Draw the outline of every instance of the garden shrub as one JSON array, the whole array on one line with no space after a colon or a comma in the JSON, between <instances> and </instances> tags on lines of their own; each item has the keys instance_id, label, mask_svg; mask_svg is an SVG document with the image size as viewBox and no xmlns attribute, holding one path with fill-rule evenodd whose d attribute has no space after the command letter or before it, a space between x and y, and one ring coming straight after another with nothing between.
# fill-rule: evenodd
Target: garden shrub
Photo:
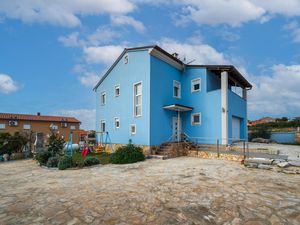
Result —
<instances>
[{"instance_id":1,"label":"garden shrub","mask_svg":"<svg viewBox=\"0 0 300 225\"><path fill-rule=\"evenodd\" d=\"M134 163L139 161L143 161L145 160L145 156L143 153L141 148L136 146L132 144L128 144L128 145L120 147L115 152L111 154L111 162L114 164L121 164Z\"/></svg>"},{"instance_id":2,"label":"garden shrub","mask_svg":"<svg viewBox=\"0 0 300 225\"><path fill-rule=\"evenodd\" d=\"M84 160L84 166L90 166L100 164L100 160L96 157L86 157Z\"/></svg>"},{"instance_id":3,"label":"garden shrub","mask_svg":"<svg viewBox=\"0 0 300 225\"><path fill-rule=\"evenodd\" d=\"M65 157L61 157L59 160L58 165L58 169L60 170L64 170L68 168L71 168L73 164L72 163L72 158L67 156L63 156Z\"/></svg>"},{"instance_id":4,"label":"garden shrub","mask_svg":"<svg viewBox=\"0 0 300 225\"><path fill-rule=\"evenodd\" d=\"M45 150L38 152L35 158L40 164L41 165L46 165L49 158L52 156L50 152L46 150Z\"/></svg>"},{"instance_id":5,"label":"garden shrub","mask_svg":"<svg viewBox=\"0 0 300 225\"><path fill-rule=\"evenodd\" d=\"M55 156L62 155L65 141L64 140L63 138L58 135L60 134L54 133L53 132L49 138L49 140L48 151L51 152L52 156Z\"/></svg>"},{"instance_id":6,"label":"garden shrub","mask_svg":"<svg viewBox=\"0 0 300 225\"><path fill-rule=\"evenodd\" d=\"M22 153L12 153L11 156L11 160L19 160L24 159L24 154Z\"/></svg>"},{"instance_id":7,"label":"garden shrub","mask_svg":"<svg viewBox=\"0 0 300 225\"><path fill-rule=\"evenodd\" d=\"M54 167L58 167L59 158L57 157L50 157L47 162L47 167L52 168Z\"/></svg>"}]
</instances>

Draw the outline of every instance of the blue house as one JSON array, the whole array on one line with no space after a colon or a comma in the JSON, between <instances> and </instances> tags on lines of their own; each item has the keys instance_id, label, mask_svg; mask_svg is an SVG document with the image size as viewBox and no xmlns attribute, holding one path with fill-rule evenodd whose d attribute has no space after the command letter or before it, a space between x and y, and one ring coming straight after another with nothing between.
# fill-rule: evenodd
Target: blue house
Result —
<instances>
[{"instance_id":1,"label":"blue house","mask_svg":"<svg viewBox=\"0 0 300 225\"><path fill-rule=\"evenodd\" d=\"M189 65L178 58L176 53L172 55L158 46L148 46L125 49L108 70L94 88L96 95L96 132L108 132L113 145L127 144L129 140L133 143L147 148L160 145L165 142L176 141L181 141L183 137L196 138L204 143L214 143L218 138L221 144L227 144L236 139L247 139L247 92L252 86L233 65ZM233 91L238 87L240 91L239 95Z\"/></svg>"}]
</instances>

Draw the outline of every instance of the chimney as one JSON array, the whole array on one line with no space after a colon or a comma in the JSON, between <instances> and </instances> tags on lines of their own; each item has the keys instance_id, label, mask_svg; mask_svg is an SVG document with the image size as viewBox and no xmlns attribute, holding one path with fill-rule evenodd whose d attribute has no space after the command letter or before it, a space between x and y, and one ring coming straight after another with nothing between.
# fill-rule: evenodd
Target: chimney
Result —
<instances>
[{"instance_id":1,"label":"chimney","mask_svg":"<svg viewBox=\"0 0 300 225\"><path fill-rule=\"evenodd\" d=\"M37 112L37 116L41 116L41 113L39 112Z\"/></svg>"}]
</instances>

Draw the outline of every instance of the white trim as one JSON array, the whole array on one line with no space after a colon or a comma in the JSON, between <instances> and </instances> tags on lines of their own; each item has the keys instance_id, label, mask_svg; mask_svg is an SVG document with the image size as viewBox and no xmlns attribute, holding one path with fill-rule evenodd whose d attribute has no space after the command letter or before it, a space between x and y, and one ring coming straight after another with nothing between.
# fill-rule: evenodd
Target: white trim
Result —
<instances>
[{"instance_id":1,"label":"white trim","mask_svg":"<svg viewBox=\"0 0 300 225\"><path fill-rule=\"evenodd\" d=\"M177 81L178 80L173 80L173 85L172 89L173 93L173 98L181 99L181 82ZM178 89L178 96L175 96L175 94L174 90L175 84L177 85Z\"/></svg>"},{"instance_id":2,"label":"white trim","mask_svg":"<svg viewBox=\"0 0 300 225\"><path fill-rule=\"evenodd\" d=\"M130 124L129 128L129 132L130 136L136 135L136 124ZM135 127L135 132L132 132L132 127Z\"/></svg>"},{"instance_id":3,"label":"white trim","mask_svg":"<svg viewBox=\"0 0 300 225\"><path fill-rule=\"evenodd\" d=\"M101 105L106 105L106 91L102 91L104 92L101 92L101 96L100 99L101 97L100 101ZM103 99L103 95L104 97L104 102Z\"/></svg>"},{"instance_id":4,"label":"white trim","mask_svg":"<svg viewBox=\"0 0 300 225\"><path fill-rule=\"evenodd\" d=\"M183 70L183 65L182 65L173 59L168 56L167 56L159 51L153 48L151 52L150 51L150 55L151 55L171 65L175 67L175 68L179 70Z\"/></svg>"},{"instance_id":5,"label":"white trim","mask_svg":"<svg viewBox=\"0 0 300 225\"><path fill-rule=\"evenodd\" d=\"M115 97L119 97L120 96L120 84L116 84L118 85L115 85L114 91L114 95ZM116 91L117 87L119 90L119 94L117 95L116 96Z\"/></svg>"},{"instance_id":6,"label":"white trim","mask_svg":"<svg viewBox=\"0 0 300 225\"><path fill-rule=\"evenodd\" d=\"M114 117L114 129L116 130L120 128L120 117ZM118 120L119 124L118 128L116 125L116 120Z\"/></svg>"},{"instance_id":7,"label":"white trim","mask_svg":"<svg viewBox=\"0 0 300 225\"><path fill-rule=\"evenodd\" d=\"M227 71L223 71L222 73L221 71L221 118L222 140L222 144L228 144L228 73Z\"/></svg>"},{"instance_id":8,"label":"white trim","mask_svg":"<svg viewBox=\"0 0 300 225\"><path fill-rule=\"evenodd\" d=\"M106 132L106 120L100 120L100 132ZM105 124L105 128L103 131L103 125L102 127L103 122Z\"/></svg>"},{"instance_id":9,"label":"white trim","mask_svg":"<svg viewBox=\"0 0 300 225\"><path fill-rule=\"evenodd\" d=\"M142 81L140 81L133 84L133 115L136 119L137 118L142 116L142 105L143 99L142 101L143 97L143 86ZM141 101L140 105L141 109L140 115L136 115L136 110L135 112L136 107L135 102L136 95L135 92L135 86L139 84L141 84Z\"/></svg>"},{"instance_id":10,"label":"white trim","mask_svg":"<svg viewBox=\"0 0 300 225\"><path fill-rule=\"evenodd\" d=\"M192 113L191 116L191 125L194 126L201 125L202 123L202 117L201 112L197 113ZM194 122L194 117L195 115L199 115L199 122L197 123Z\"/></svg>"},{"instance_id":11,"label":"white trim","mask_svg":"<svg viewBox=\"0 0 300 225\"><path fill-rule=\"evenodd\" d=\"M199 77L200 78L196 78L192 80L191 81L191 93L200 92L201 90L201 78ZM197 90L194 89L194 85L197 84L198 84L198 83L194 83L196 82L199 81L199 87L199 89Z\"/></svg>"},{"instance_id":12,"label":"white trim","mask_svg":"<svg viewBox=\"0 0 300 225\"><path fill-rule=\"evenodd\" d=\"M127 52L124 56L123 60L124 64L128 64L129 62L129 57Z\"/></svg>"},{"instance_id":13,"label":"white trim","mask_svg":"<svg viewBox=\"0 0 300 225\"><path fill-rule=\"evenodd\" d=\"M5 129L6 128L6 124L5 123L1 123L0 125L0 129Z\"/></svg>"}]
</instances>

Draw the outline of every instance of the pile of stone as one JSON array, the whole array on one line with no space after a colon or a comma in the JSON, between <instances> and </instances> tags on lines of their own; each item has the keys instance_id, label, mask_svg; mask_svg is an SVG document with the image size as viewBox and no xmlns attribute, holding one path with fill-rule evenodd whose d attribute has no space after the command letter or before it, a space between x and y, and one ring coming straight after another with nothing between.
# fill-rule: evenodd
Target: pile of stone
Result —
<instances>
[{"instance_id":1,"label":"pile of stone","mask_svg":"<svg viewBox=\"0 0 300 225\"><path fill-rule=\"evenodd\" d=\"M274 171L286 173L291 174L300 174L300 161L287 161L279 159L273 160L275 159L259 158L249 158L244 160L244 166L248 167L249 168L253 168L269 170L274 170Z\"/></svg>"}]
</instances>

